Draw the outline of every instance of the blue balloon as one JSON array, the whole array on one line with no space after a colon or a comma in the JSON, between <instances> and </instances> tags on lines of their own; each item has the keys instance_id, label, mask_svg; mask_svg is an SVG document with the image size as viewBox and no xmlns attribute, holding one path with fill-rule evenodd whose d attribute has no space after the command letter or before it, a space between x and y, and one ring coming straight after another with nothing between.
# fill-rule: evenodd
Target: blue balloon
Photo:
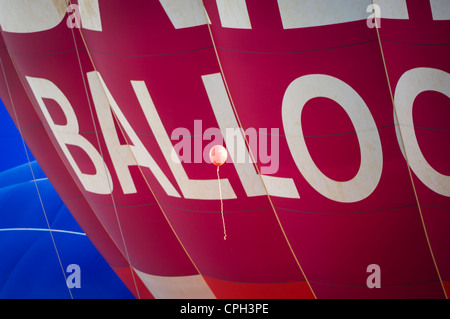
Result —
<instances>
[{"instance_id":1,"label":"blue balloon","mask_svg":"<svg viewBox=\"0 0 450 319\"><path fill-rule=\"evenodd\" d=\"M8 112L0 99L0 146L2 150L0 160L0 298L26 298L53 299L78 298L87 299L94 298L135 298L132 294L100 254L74 219L66 207L24 143Z\"/></svg>"}]
</instances>

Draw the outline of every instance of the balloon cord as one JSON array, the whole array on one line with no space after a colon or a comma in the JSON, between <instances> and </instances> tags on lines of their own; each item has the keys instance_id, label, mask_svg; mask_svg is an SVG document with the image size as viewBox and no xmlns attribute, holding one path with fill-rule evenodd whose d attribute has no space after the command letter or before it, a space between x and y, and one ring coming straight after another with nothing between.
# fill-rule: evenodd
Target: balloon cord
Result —
<instances>
[{"instance_id":1,"label":"balloon cord","mask_svg":"<svg viewBox=\"0 0 450 319\"><path fill-rule=\"evenodd\" d=\"M221 214L223 227L224 235L224 240L226 240L226 236L227 238L225 223L223 211L223 204L222 195L220 179L219 172L219 166L217 166L217 175L219 187L219 191L221 207Z\"/></svg>"}]
</instances>

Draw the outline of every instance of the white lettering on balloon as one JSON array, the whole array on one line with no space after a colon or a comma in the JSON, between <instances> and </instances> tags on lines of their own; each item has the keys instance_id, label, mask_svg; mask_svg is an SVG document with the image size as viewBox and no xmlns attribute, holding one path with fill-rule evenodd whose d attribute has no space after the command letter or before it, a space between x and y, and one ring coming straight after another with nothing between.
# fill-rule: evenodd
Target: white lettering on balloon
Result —
<instances>
[{"instance_id":1,"label":"white lettering on balloon","mask_svg":"<svg viewBox=\"0 0 450 319\"><path fill-rule=\"evenodd\" d=\"M413 119L413 104L415 99L421 92L428 91L435 91L443 94L450 98L450 74L441 70L430 68L415 68L404 73L399 80L395 91L394 102L400 130L405 150L410 167L424 184L435 192L444 196L450 197L450 176L441 173L437 171L428 163L421 150L415 133ZM430 108L434 107L430 104Z\"/></svg>"},{"instance_id":2,"label":"white lettering on balloon","mask_svg":"<svg viewBox=\"0 0 450 319\"><path fill-rule=\"evenodd\" d=\"M357 202L369 196L377 186L381 176L383 159L381 143L375 122L366 104L353 88L339 79L327 75L313 74L303 76L294 80L288 87L283 98L282 111L283 124L287 142L293 158L299 170L313 188L327 198L340 202ZM334 100L344 109L351 120L356 132L360 148L361 164L357 173L351 180L343 182L335 181L324 175L314 162L310 155L303 135L300 117L304 106L311 99L317 97L326 97Z\"/></svg>"},{"instance_id":3,"label":"white lettering on balloon","mask_svg":"<svg viewBox=\"0 0 450 319\"><path fill-rule=\"evenodd\" d=\"M79 132L79 127L78 120L72 106L62 91L52 82L46 79L25 76L34 94L40 108L63 153L83 186L87 191L99 194L110 194L113 189L112 179L109 171L101 155L93 145L84 137ZM95 174L89 174L82 172L69 149L68 145L76 146L85 152L93 164L95 169ZM51 116L43 99L53 99L61 107L66 119L66 125L55 124Z\"/></svg>"},{"instance_id":4,"label":"white lettering on balloon","mask_svg":"<svg viewBox=\"0 0 450 319\"><path fill-rule=\"evenodd\" d=\"M383 167L383 154L376 124L365 102L351 86L332 76L320 74L303 75L292 81L285 91L282 103L282 119L287 143L294 161L302 175L317 192L334 201L346 203L361 201L372 193L378 185ZM361 158L359 170L351 180L343 182L332 180L320 171L312 159L303 136L300 118L305 103L316 97L326 97L334 100L344 109L352 122L358 139ZM64 155L86 191L101 194L112 193L113 185L109 169L95 146L80 134L76 114L64 93L50 80L26 76L27 80L42 112ZM143 144L124 115L98 72L94 71L87 74L89 85L102 131L112 164L124 194L137 193L129 167L140 166L149 168L168 196L182 197ZM437 172L424 158L416 139L412 121L412 105L415 98L421 91L430 90L440 92L450 97L450 74L444 71L428 68L417 68L408 71L400 78L395 93L395 104L397 109L399 125L411 167L421 181L433 191L444 196L450 196L450 177ZM156 140L174 177L184 197L195 199L218 199L215 188L217 180L198 180L188 178L179 155L180 147L179 142L174 146L158 113L144 81L130 81L146 119L155 135ZM240 155L234 147L228 149L230 156L235 159L251 158L242 132L235 117L220 74L202 75L204 87L218 124L218 128L207 128L203 136L225 134L224 138L226 145L239 145ZM268 195L289 198L301 198L292 178L269 175L261 169L260 175L256 172L253 161L237 160L232 162L248 197ZM88 174L80 169L68 145L79 147L89 158L95 169L95 173ZM54 122L43 100L52 99L60 106L66 118L66 122L63 126ZM113 113L130 140L130 145L122 145L119 141L113 119ZM221 180L224 198L236 198L236 194L227 178ZM189 131L183 127L172 131L171 138L189 135ZM197 161L209 151L208 146L194 156ZM207 145L218 144L216 138ZM254 139L249 145L253 151Z\"/></svg>"},{"instance_id":5,"label":"white lettering on balloon","mask_svg":"<svg viewBox=\"0 0 450 319\"><path fill-rule=\"evenodd\" d=\"M375 0L368 6L368 2L356 0L278 0L278 6L282 25L284 29L292 29L323 26L365 20L369 27L374 27L376 22L377 27L381 27L381 18L403 20L409 19L408 8L405 0ZM39 0L15 0L13 1L0 1L0 20L3 31L18 33L26 33L43 31L51 29L59 25L63 20L67 9L69 13L66 23L71 28L81 26L72 18L79 18L82 28L95 31L102 31L101 12L98 0L79 0L78 5L66 7L65 1ZM201 0L160 0L161 8L165 13L175 29L189 28L212 23ZM247 30L252 29L250 16L245 0L216 0L220 23L223 28L230 28ZM450 20L450 7L445 0L430 0L432 15L433 20ZM367 14L369 7L373 13L368 19Z\"/></svg>"}]
</instances>

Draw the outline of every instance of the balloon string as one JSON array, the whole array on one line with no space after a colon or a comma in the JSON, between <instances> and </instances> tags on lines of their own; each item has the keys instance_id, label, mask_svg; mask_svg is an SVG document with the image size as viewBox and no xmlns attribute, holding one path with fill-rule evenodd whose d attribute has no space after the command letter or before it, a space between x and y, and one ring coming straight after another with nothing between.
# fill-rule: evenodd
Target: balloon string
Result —
<instances>
[{"instance_id":1,"label":"balloon string","mask_svg":"<svg viewBox=\"0 0 450 319\"><path fill-rule=\"evenodd\" d=\"M219 192L221 207L221 214L223 227L224 235L224 239L225 241L227 236L226 232L226 229L224 217L223 210L223 203L222 196L221 185L219 173L219 167L221 166L217 166L217 175L219 187Z\"/></svg>"}]
</instances>

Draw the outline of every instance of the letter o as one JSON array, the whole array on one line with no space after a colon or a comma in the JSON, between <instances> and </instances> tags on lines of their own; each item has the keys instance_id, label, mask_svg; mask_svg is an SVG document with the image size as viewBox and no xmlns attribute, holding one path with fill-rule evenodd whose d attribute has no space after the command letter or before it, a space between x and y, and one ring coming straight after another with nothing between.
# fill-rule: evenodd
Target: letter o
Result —
<instances>
[{"instance_id":1,"label":"letter o","mask_svg":"<svg viewBox=\"0 0 450 319\"><path fill-rule=\"evenodd\" d=\"M417 140L414 128L413 113L413 107L414 101L419 94L424 91L436 91L444 94L450 98L450 74L442 70L430 68L415 68L404 73L399 80L395 92L394 100L400 131L409 165L416 175L425 185L438 194L445 196L450 197L450 176L439 173L429 164L423 155Z\"/></svg>"},{"instance_id":2,"label":"letter o","mask_svg":"<svg viewBox=\"0 0 450 319\"><path fill-rule=\"evenodd\" d=\"M332 76L317 74L312 74L297 78L287 87L282 104L282 119L288 145L294 160L300 172L312 187L322 195L332 200L340 202L356 202L362 200L371 194L377 186L381 176L383 161L381 142L375 122L366 104L353 88L344 82ZM352 122L356 132L361 152L361 162L358 172L351 180L342 182L333 180L324 175L315 164L308 150L302 130L301 115L303 108L308 101L316 97L325 97L336 101L346 112Z\"/></svg>"}]
</instances>

